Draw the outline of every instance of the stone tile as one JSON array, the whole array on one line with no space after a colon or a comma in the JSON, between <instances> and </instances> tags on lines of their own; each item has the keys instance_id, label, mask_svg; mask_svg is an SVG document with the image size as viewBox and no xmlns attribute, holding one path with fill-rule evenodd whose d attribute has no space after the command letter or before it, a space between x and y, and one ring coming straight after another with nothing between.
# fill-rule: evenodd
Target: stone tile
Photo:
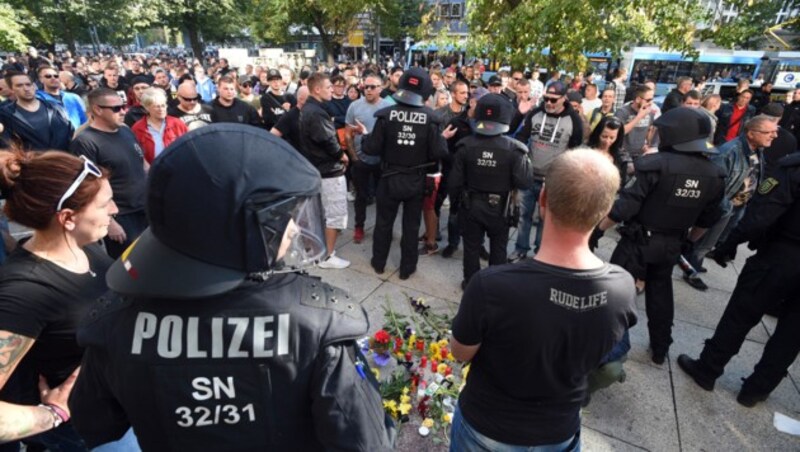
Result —
<instances>
[{"instance_id":1,"label":"stone tile","mask_svg":"<svg viewBox=\"0 0 800 452\"><path fill-rule=\"evenodd\" d=\"M376 274L370 263L372 255L372 239L371 234L368 234L368 239L360 244L356 244L351 242L344 245L337 249L337 255L352 262L349 269L357 271L366 275L373 276L378 279L383 280L387 280L398 268L400 260L399 236L396 236L393 245L390 250L384 273L381 275Z\"/></svg>"},{"instance_id":2,"label":"stone tile","mask_svg":"<svg viewBox=\"0 0 800 452\"><path fill-rule=\"evenodd\" d=\"M440 254L428 256L420 256L417 266L417 270L408 280L399 280L399 272L393 273L389 279L390 282L402 287L419 291L419 292L455 302L460 302L462 294L461 285L463 278L462 264L463 260L461 253L456 253L451 259L443 259ZM486 262L482 261L483 266L486 267Z\"/></svg>"},{"instance_id":3,"label":"stone tile","mask_svg":"<svg viewBox=\"0 0 800 452\"><path fill-rule=\"evenodd\" d=\"M675 398L683 448L689 450L800 450L800 439L777 433L772 424L773 413L777 411L795 417L800 409L800 395L790 379L784 379L768 400L752 408L747 408L738 404L735 399L741 385L741 378L749 375L763 350L763 345L747 340L739 353L726 367L724 375L718 379L713 392L705 391L695 384L677 365L673 357L670 362L675 391ZM680 322L676 326L681 336L686 339L680 348L681 352L696 358L702 349L704 338L710 336L711 330Z\"/></svg>"},{"instance_id":4,"label":"stone tile","mask_svg":"<svg viewBox=\"0 0 800 452\"><path fill-rule=\"evenodd\" d=\"M363 301L381 284L381 280L375 276L366 274L350 268L338 270L314 268L308 272L315 276L321 277L327 283L347 291L350 296L359 303Z\"/></svg>"},{"instance_id":5,"label":"stone tile","mask_svg":"<svg viewBox=\"0 0 800 452\"><path fill-rule=\"evenodd\" d=\"M675 417L669 373L630 359L625 365L627 377L624 383L612 385L595 393L590 404L583 410L582 424L615 438L623 438L627 442L648 450L679 450L678 430Z\"/></svg>"},{"instance_id":6,"label":"stone tile","mask_svg":"<svg viewBox=\"0 0 800 452\"><path fill-rule=\"evenodd\" d=\"M458 307L457 303L432 296L410 288L400 286L390 282L383 282L380 287L371 294L362 302L362 306L366 309L370 322L370 333L379 330L385 321L386 304L391 306L392 311L399 315L409 315L412 309L408 299L409 296L416 297L423 297L430 308L432 312L446 314L451 317L455 317Z\"/></svg>"},{"instance_id":7,"label":"stone tile","mask_svg":"<svg viewBox=\"0 0 800 452\"><path fill-rule=\"evenodd\" d=\"M581 431L581 450L591 452L602 452L625 451L633 452L647 450L640 447L607 435L597 430L587 427L584 422Z\"/></svg>"}]
</instances>

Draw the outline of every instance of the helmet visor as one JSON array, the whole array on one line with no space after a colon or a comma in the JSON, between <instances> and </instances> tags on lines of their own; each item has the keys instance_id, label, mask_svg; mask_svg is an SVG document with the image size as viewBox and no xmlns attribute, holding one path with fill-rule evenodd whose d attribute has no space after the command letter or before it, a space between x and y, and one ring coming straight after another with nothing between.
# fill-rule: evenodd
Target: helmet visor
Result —
<instances>
[{"instance_id":1,"label":"helmet visor","mask_svg":"<svg viewBox=\"0 0 800 452\"><path fill-rule=\"evenodd\" d=\"M262 237L270 262L270 267L275 271L293 271L312 266L323 258L326 252L324 229L325 224L320 195L305 197L294 197L272 204L258 212L258 218L261 228Z\"/></svg>"}]
</instances>

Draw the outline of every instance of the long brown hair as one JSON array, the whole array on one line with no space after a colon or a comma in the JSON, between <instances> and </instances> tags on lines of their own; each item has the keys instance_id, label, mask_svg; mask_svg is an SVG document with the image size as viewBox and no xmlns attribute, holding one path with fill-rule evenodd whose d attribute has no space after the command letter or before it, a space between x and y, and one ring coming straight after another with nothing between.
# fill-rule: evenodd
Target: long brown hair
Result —
<instances>
[{"instance_id":1,"label":"long brown hair","mask_svg":"<svg viewBox=\"0 0 800 452\"><path fill-rule=\"evenodd\" d=\"M82 171L84 166L83 160L71 154L59 151L35 152L26 152L16 148L6 151L0 151L0 186L7 199L4 212L11 220L36 230L46 229L54 218L59 200ZM66 200L62 207L79 211L92 201L101 188L101 179L109 177L107 171L101 169L104 177L98 178L90 174L84 180L73 195Z\"/></svg>"}]
</instances>

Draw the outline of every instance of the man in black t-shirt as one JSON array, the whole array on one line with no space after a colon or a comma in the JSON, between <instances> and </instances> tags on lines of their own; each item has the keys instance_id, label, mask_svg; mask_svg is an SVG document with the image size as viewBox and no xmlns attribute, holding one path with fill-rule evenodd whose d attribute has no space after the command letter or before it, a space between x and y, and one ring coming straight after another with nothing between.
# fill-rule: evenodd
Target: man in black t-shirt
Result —
<instances>
[{"instance_id":1,"label":"man in black t-shirt","mask_svg":"<svg viewBox=\"0 0 800 452\"><path fill-rule=\"evenodd\" d=\"M222 76L219 80L217 86L218 97L213 100L211 118L213 123L227 122L230 123L240 123L260 127L261 125L261 119L257 111L253 106L246 102L236 98L235 82L230 76Z\"/></svg>"},{"instance_id":2,"label":"man in black t-shirt","mask_svg":"<svg viewBox=\"0 0 800 452\"><path fill-rule=\"evenodd\" d=\"M168 114L181 119L190 131L195 129L212 123L211 117L212 109L209 105L201 103L202 101L201 96L198 94L195 83L191 81L186 81L179 86L177 90L177 96L178 104L174 107L168 109Z\"/></svg>"},{"instance_id":3,"label":"man in black t-shirt","mask_svg":"<svg viewBox=\"0 0 800 452\"><path fill-rule=\"evenodd\" d=\"M587 375L637 321L634 305L635 293L633 278L620 267L602 262L588 249L588 240L593 228L610 210L620 182L618 170L601 154L584 149L562 153L553 160L546 172L547 183L539 197L544 225L541 247L535 258L521 263L490 267L473 276L468 285L453 323L452 353L460 361L472 361L465 387L460 395L454 418L451 439L451 450L478 450L489 445L494 450L512 446L547 446L557 450L574 450L579 445L580 405L587 387Z\"/></svg>"},{"instance_id":4,"label":"man in black t-shirt","mask_svg":"<svg viewBox=\"0 0 800 452\"><path fill-rule=\"evenodd\" d=\"M131 129L123 126L124 106L121 98L112 90L105 88L98 88L90 93L88 100L89 108L93 119L88 127L70 143L69 151L77 155L84 155L99 166L109 169L111 173L109 181L113 190L113 198L119 209L119 213L112 220L109 226L108 236L104 239L109 256L116 259L147 228L147 219L145 213L145 185L147 164L144 160L142 151Z\"/></svg>"},{"instance_id":5,"label":"man in black t-shirt","mask_svg":"<svg viewBox=\"0 0 800 452\"><path fill-rule=\"evenodd\" d=\"M295 149L299 151L299 130L300 112L308 96L308 87L302 86L296 90L296 106L290 109L286 114L282 115L270 132L275 135L281 137L292 145Z\"/></svg>"}]
</instances>

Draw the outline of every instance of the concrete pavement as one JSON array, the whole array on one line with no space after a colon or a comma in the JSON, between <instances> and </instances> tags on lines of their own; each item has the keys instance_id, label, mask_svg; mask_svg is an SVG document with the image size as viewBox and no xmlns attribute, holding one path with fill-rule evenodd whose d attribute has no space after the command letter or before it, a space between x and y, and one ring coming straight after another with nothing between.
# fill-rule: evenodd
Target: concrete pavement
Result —
<instances>
[{"instance_id":1,"label":"concrete pavement","mask_svg":"<svg viewBox=\"0 0 800 452\"><path fill-rule=\"evenodd\" d=\"M683 281L677 268L674 273L675 310L674 339L667 362L661 366L651 363L648 347L644 295L638 297L637 304L640 321L631 331L632 350L625 365L628 380L598 392L582 415L582 446L585 451L631 450L680 451L800 451L800 438L779 432L771 425L775 411L800 420L800 365L796 362L785 379L767 401L749 409L739 405L735 399L743 378L750 374L775 326L775 319L767 316L751 331L740 352L727 367L713 392L705 392L677 367L676 357L683 352L697 358L706 338L710 337L726 305L746 257L753 254L742 245L736 260L724 270L709 260L704 280L711 288L706 292L695 291ZM343 232L337 244L337 255L352 261L351 267L344 270L313 270L328 282L347 290L369 312L371 333L380 328L383 322L383 303L390 302L396 310L407 309L406 295L423 296L434 310L456 314L461 296L461 248L451 259L443 259L440 254L420 258L417 272L404 282L398 279L400 222L396 221L394 240L385 273L379 276L370 268L374 206L368 208L366 240L360 244L352 243L352 203L349 229ZM447 446L420 437L416 432L418 425L414 421L401 427L396 450L409 451L447 451ZM597 255L608 260L618 237L612 232L601 239ZM513 249L514 236L509 242L509 250ZM442 225L447 220L443 211Z\"/></svg>"}]
</instances>

